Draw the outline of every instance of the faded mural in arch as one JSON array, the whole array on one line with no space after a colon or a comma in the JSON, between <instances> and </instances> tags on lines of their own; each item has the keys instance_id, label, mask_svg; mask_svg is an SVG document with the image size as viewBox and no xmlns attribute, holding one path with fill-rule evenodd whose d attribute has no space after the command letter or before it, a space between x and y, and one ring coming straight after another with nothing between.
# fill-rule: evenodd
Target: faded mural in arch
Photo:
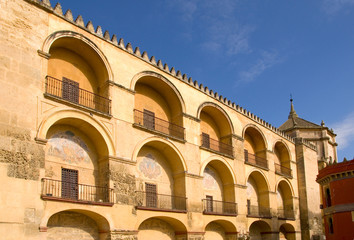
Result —
<instances>
[{"instance_id":1,"label":"faded mural in arch","mask_svg":"<svg viewBox=\"0 0 354 240\"><path fill-rule=\"evenodd\" d=\"M211 168L207 167L206 167L204 171L204 175L203 182L204 189L214 190L218 190L219 188L218 183L216 179L217 178L216 174Z\"/></svg>"},{"instance_id":2,"label":"faded mural in arch","mask_svg":"<svg viewBox=\"0 0 354 240\"><path fill-rule=\"evenodd\" d=\"M162 174L161 167L157 162L152 154L151 155L150 153L146 155L140 163L139 165L139 169L144 175L146 177L150 179L155 179L157 178Z\"/></svg>"},{"instance_id":3,"label":"faded mural in arch","mask_svg":"<svg viewBox=\"0 0 354 240\"><path fill-rule=\"evenodd\" d=\"M66 131L59 132L53 135L48 141L48 149L47 153L48 155L62 159L62 161L66 162L70 164L80 164L84 163L86 164L90 163L90 159L89 155L90 151L88 147L84 141L80 137L76 135L71 131Z\"/></svg>"}]
</instances>

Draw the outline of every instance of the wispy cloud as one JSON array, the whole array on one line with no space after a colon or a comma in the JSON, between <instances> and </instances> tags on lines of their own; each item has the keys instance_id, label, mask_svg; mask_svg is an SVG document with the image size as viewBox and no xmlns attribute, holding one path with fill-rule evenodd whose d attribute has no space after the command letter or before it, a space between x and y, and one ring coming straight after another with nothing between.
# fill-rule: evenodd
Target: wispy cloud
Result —
<instances>
[{"instance_id":1,"label":"wispy cloud","mask_svg":"<svg viewBox=\"0 0 354 240\"><path fill-rule=\"evenodd\" d=\"M244 82L248 83L253 81L259 76L267 69L281 62L282 60L279 55L277 51L263 51L261 55L261 58L252 66L246 71L244 71L240 72L239 77L239 81L238 79L237 84Z\"/></svg>"},{"instance_id":2,"label":"wispy cloud","mask_svg":"<svg viewBox=\"0 0 354 240\"><path fill-rule=\"evenodd\" d=\"M341 121L337 123L333 124L333 128L337 136L336 140L338 144L338 148L339 150L344 149L352 142L354 142L354 112L352 112L345 118Z\"/></svg>"},{"instance_id":3,"label":"wispy cloud","mask_svg":"<svg viewBox=\"0 0 354 240\"><path fill-rule=\"evenodd\" d=\"M324 0L323 3L322 7L326 14L327 13L329 15L334 15L345 9L347 9L347 7L353 7L354 5L354 0Z\"/></svg>"}]
</instances>

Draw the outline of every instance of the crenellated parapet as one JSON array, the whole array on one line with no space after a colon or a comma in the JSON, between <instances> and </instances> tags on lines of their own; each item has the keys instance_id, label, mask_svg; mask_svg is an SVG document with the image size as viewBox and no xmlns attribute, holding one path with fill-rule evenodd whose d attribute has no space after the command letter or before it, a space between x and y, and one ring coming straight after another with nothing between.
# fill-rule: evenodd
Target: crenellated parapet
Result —
<instances>
[{"instance_id":1,"label":"crenellated parapet","mask_svg":"<svg viewBox=\"0 0 354 240\"><path fill-rule=\"evenodd\" d=\"M71 10L69 8L64 14L61 4L57 3L53 9L50 0L24 0L28 2L46 10L46 11L58 16L96 36L124 51L150 64L162 71L183 82L216 100L222 104L238 112L248 118L280 136L292 142L296 140L269 123L242 107L216 92L215 92L202 84L183 73L179 70L176 71L174 67L169 68L169 66L160 60L156 60L155 56L148 57L147 52L143 51L142 54L139 47L133 48L132 44L128 42L125 46L123 38L118 39L114 33L111 38L108 30L103 31L101 26L94 27L92 21L88 21L86 25L83 18L80 14L74 21L74 18ZM312 148L311 143L303 143Z\"/></svg>"}]
</instances>

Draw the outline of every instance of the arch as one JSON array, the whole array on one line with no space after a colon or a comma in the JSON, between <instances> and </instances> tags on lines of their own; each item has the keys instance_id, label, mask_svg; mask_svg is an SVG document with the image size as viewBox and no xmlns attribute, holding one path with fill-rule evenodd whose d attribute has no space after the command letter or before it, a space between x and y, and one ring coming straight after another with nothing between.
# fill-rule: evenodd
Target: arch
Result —
<instances>
[{"instance_id":1,"label":"arch","mask_svg":"<svg viewBox=\"0 0 354 240\"><path fill-rule=\"evenodd\" d=\"M232 134L234 134L234 127L230 117L229 116L223 108L216 104L212 102L203 102L198 108L197 113L196 115L198 119L200 119L200 115L202 111L203 108L208 106L216 108L223 116L227 121L230 128L231 135Z\"/></svg>"},{"instance_id":2,"label":"arch","mask_svg":"<svg viewBox=\"0 0 354 240\"><path fill-rule=\"evenodd\" d=\"M223 167L217 167L216 169L221 173L225 173L225 171L231 174L232 180L232 184L236 184L236 177L232 168L230 164L223 158L217 155L212 155L205 160L201 166L199 174L201 176L203 176L203 173L205 168L209 163L213 161L215 162L219 162L221 163ZM226 181L229 183L230 183L230 181Z\"/></svg>"},{"instance_id":3,"label":"arch","mask_svg":"<svg viewBox=\"0 0 354 240\"><path fill-rule=\"evenodd\" d=\"M113 72L111 67L106 57L103 52L99 49L97 45L88 38L83 35L79 33L67 30L63 30L61 31L57 31L49 35L45 40L42 46L42 51L48 54L51 47L53 43L59 39L64 38L73 38L81 41L91 48L99 57L104 65L107 72L108 78L108 80L114 80Z\"/></svg>"},{"instance_id":4,"label":"arch","mask_svg":"<svg viewBox=\"0 0 354 240\"><path fill-rule=\"evenodd\" d=\"M292 157L290 153L291 153L291 152L288 145L284 140L280 139L279 139L275 141L272 148L273 152L275 152L275 149L276 145L280 143L281 144L286 148L289 158L289 161L292 161Z\"/></svg>"},{"instance_id":5,"label":"arch","mask_svg":"<svg viewBox=\"0 0 354 240\"><path fill-rule=\"evenodd\" d=\"M100 139L103 141L96 141L98 149L102 151L99 152L106 152L105 157L109 155L114 156L115 154L115 149L113 140L111 135L104 125L94 118L87 114L79 110L75 109L61 109L53 111L44 117L38 129L36 138L41 139L46 139L48 131L54 124L59 123L65 123L69 125L75 126L79 128L90 127L95 130L87 135L93 139ZM76 121L71 121L74 119Z\"/></svg>"},{"instance_id":6,"label":"arch","mask_svg":"<svg viewBox=\"0 0 354 240\"><path fill-rule=\"evenodd\" d=\"M252 174L256 174L256 176L258 176L257 178L258 180L260 175L264 180L265 181L267 190L269 191L271 190L269 182L267 178L263 172L256 168L253 168L248 174L246 178L246 184L249 178Z\"/></svg>"},{"instance_id":7,"label":"arch","mask_svg":"<svg viewBox=\"0 0 354 240\"><path fill-rule=\"evenodd\" d=\"M187 232L187 228L184 224L184 223L179 220L178 219L166 216L161 216L157 215L157 216L142 218L140 222L138 222L135 229L139 229L141 225L145 222L149 220L156 219L158 219L166 222L172 226L174 228L175 232L185 233Z\"/></svg>"},{"instance_id":8,"label":"arch","mask_svg":"<svg viewBox=\"0 0 354 240\"><path fill-rule=\"evenodd\" d=\"M161 137L157 136L152 136L154 137L150 137L143 140L137 144L133 151L132 157L132 161L135 162L137 162L137 158L138 154L142 147L148 144L154 145L154 143L161 143L168 146L175 154L178 158L180 160L179 163L180 163L183 170L183 172L188 172L187 165L185 160L183 156L176 146L171 142Z\"/></svg>"},{"instance_id":9,"label":"arch","mask_svg":"<svg viewBox=\"0 0 354 240\"><path fill-rule=\"evenodd\" d=\"M245 140L245 136L246 132L249 128L253 128L255 132L256 130L258 133L262 138L264 144L264 148L267 149L268 149L268 143L264 134L259 127L254 124L250 123L252 124L247 124L244 128L242 134L242 136Z\"/></svg>"},{"instance_id":10,"label":"arch","mask_svg":"<svg viewBox=\"0 0 354 240\"><path fill-rule=\"evenodd\" d=\"M295 234L296 234L295 228L292 224L288 223L283 223L279 228L279 239L282 240L295 240L296 238Z\"/></svg>"},{"instance_id":11,"label":"arch","mask_svg":"<svg viewBox=\"0 0 354 240\"><path fill-rule=\"evenodd\" d=\"M112 224L112 222L110 221L105 217L99 213L95 212L86 209L72 208L74 209L66 208L58 209L58 207L57 206L53 212L46 212L46 213L42 219L41 222L40 226L43 227L47 227L48 225L49 219L54 215L58 213L68 212L69 211L83 214L91 218L97 223L100 232L109 232L111 228Z\"/></svg>"},{"instance_id":12,"label":"arch","mask_svg":"<svg viewBox=\"0 0 354 240\"><path fill-rule=\"evenodd\" d=\"M275 193L278 189L279 185L281 182L285 182L285 184L287 184L290 190L292 198L293 197L295 196L293 187L291 183L287 178L281 177L282 178L278 179L275 185Z\"/></svg>"},{"instance_id":13,"label":"arch","mask_svg":"<svg viewBox=\"0 0 354 240\"><path fill-rule=\"evenodd\" d=\"M186 110L185 103L180 92L179 91L171 81L170 81L165 77L160 74L157 73L152 71L143 71L133 76L132 81L131 79L130 89L135 89L135 87L137 83L139 80L140 79L144 77L153 77L158 79L162 81L166 84L172 89L179 100L182 110L183 114Z\"/></svg>"},{"instance_id":14,"label":"arch","mask_svg":"<svg viewBox=\"0 0 354 240\"><path fill-rule=\"evenodd\" d=\"M232 235L232 239L237 236L237 233L236 228L232 222L225 220L215 220L207 223L204 228L205 236L204 234L204 239L207 240L224 240L229 239L230 235Z\"/></svg>"},{"instance_id":15,"label":"arch","mask_svg":"<svg viewBox=\"0 0 354 240\"><path fill-rule=\"evenodd\" d=\"M270 232L271 234L271 228L269 224L264 221L260 220L255 220L249 227L250 238L251 240L260 239L269 239L263 235L268 235Z\"/></svg>"},{"instance_id":16,"label":"arch","mask_svg":"<svg viewBox=\"0 0 354 240\"><path fill-rule=\"evenodd\" d=\"M224 228L226 232L237 232L237 229L234 223L230 221L222 219L218 219L214 220L206 221L206 222L204 226L204 230L207 226L207 225L214 222L220 225Z\"/></svg>"}]
</instances>

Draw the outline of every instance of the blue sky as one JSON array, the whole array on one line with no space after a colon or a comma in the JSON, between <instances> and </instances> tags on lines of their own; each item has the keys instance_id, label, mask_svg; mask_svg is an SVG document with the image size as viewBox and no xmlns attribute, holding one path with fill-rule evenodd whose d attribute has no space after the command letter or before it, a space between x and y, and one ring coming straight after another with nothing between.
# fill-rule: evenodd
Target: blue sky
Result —
<instances>
[{"instance_id":1,"label":"blue sky","mask_svg":"<svg viewBox=\"0 0 354 240\"><path fill-rule=\"evenodd\" d=\"M100 25L104 31L108 30L111 36L115 34L126 43L130 42L133 48L137 47L165 63L215 91L243 107L277 127L287 120L290 107L289 97L293 95L295 109L300 117L320 125L322 119L328 127L334 129L337 135L338 149L338 158L341 162L345 156L350 160L354 155L354 0L217 0L160 0L148 1L144 0L126 1L113 0L99 1L60 0L63 10L71 9L75 18L82 14L85 24L91 19L94 26ZM58 2L51 0L53 6Z\"/></svg>"}]
</instances>

